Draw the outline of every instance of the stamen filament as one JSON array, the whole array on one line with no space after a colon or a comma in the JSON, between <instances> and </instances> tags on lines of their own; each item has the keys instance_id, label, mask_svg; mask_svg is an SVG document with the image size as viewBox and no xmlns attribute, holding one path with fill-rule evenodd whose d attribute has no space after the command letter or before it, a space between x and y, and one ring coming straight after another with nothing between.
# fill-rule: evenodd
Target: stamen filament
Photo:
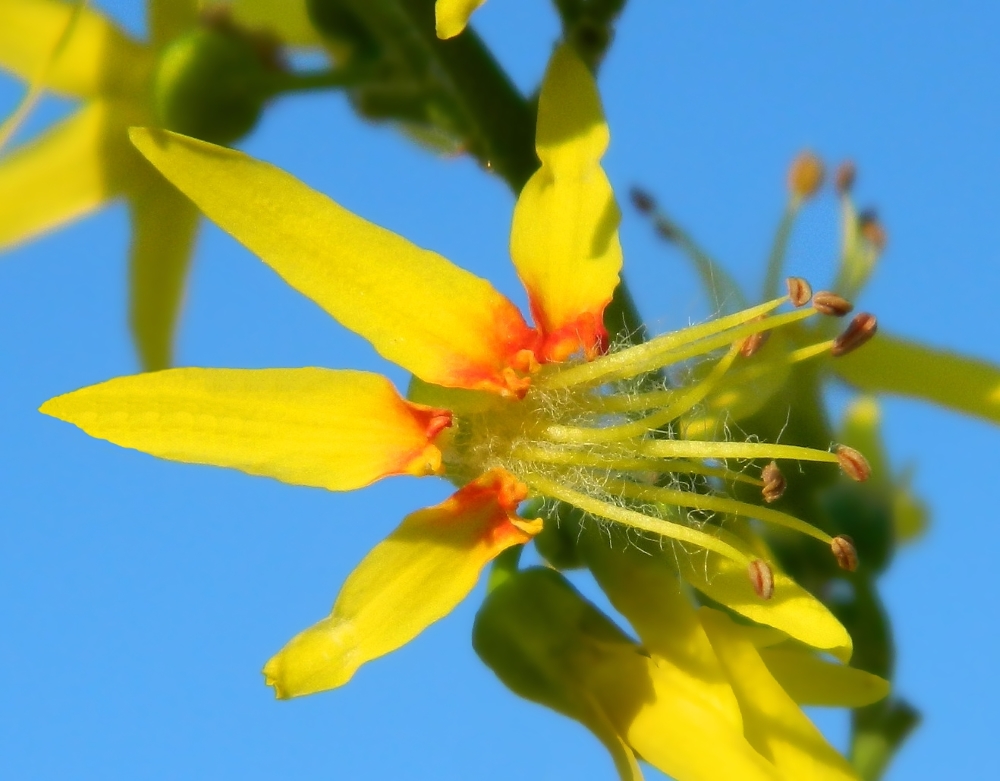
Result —
<instances>
[{"instance_id":1,"label":"stamen filament","mask_svg":"<svg viewBox=\"0 0 1000 781\"><path fill-rule=\"evenodd\" d=\"M550 388L570 387L576 385L601 381L617 372L625 370L624 376L634 376L627 373L632 365L649 360L682 346L728 330L771 312L787 301L788 297L784 296L728 316L659 336L641 344L601 357L589 362L540 377L536 382L539 387ZM653 363L653 369L664 364ZM724 340L722 344L726 344L731 340Z\"/></svg>"},{"instance_id":2,"label":"stamen filament","mask_svg":"<svg viewBox=\"0 0 1000 781\"><path fill-rule=\"evenodd\" d=\"M622 472L653 472L659 474L688 474L719 478L723 480L762 486L764 481L741 472L728 469L724 467L715 467L684 459L649 459L619 457L615 455L558 448L548 448L526 445L520 445L513 450L512 456L520 461L607 469Z\"/></svg>"},{"instance_id":3,"label":"stamen filament","mask_svg":"<svg viewBox=\"0 0 1000 781\"><path fill-rule=\"evenodd\" d=\"M640 513L599 500L568 488L539 474L528 474L519 476L535 492L567 503L595 516L675 540L692 544L721 555L743 566L749 566L749 559L737 549L712 535L689 526L647 516Z\"/></svg>"},{"instance_id":4,"label":"stamen filament","mask_svg":"<svg viewBox=\"0 0 1000 781\"><path fill-rule=\"evenodd\" d=\"M554 374L542 380L546 387L565 387L586 382L591 383L595 381L606 382L633 377L644 372L653 371L730 345L754 334L774 329L815 316L819 313L810 307L763 319L755 319L717 335L695 341L684 340L685 347L679 350L674 343L657 351L644 352L630 361L618 360L638 348L630 348ZM578 371L588 369L591 376L577 376ZM656 339L639 346L644 347L656 343ZM745 310L744 314L754 310ZM692 329L684 329L683 333Z\"/></svg>"},{"instance_id":5,"label":"stamen filament","mask_svg":"<svg viewBox=\"0 0 1000 781\"><path fill-rule=\"evenodd\" d=\"M599 428L575 427L556 425L547 427L546 434L554 431L554 438L560 441L567 441L567 436L573 441L584 441L592 443L604 443L639 438L650 432L660 428L689 410L704 399L716 386L739 353L739 344L732 347L727 355L720 359L710 373L700 382L677 398L664 409L646 416L637 421ZM577 428L577 433L571 433L572 428Z\"/></svg>"},{"instance_id":6,"label":"stamen filament","mask_svg":"<svg viewBox=\"0 0 1000 781\"><path fill-rule=\"evenodd\" d=\"M655 439L637 443L636 452L640 456L669 458L752 459L772 459L795 460L835 463L839 465L840 461L835 453L800 446L775 444L760 442L725 442L686 440Z\"/></svg>"},{"instance_id":7,"label":"stamen filament","mask_svg":"<svg viewBox=\"0 0 1000 781\"><path fill-rule=\"evenodd\" d=\"M709 495L663 487L644 485L622 480L610 480L604 487L610 492L619 493L624 497L673 505L693 509L754 518L800 532L827 544L832 544L832 538L826 533L794 516L774 510L724 497Z\"/></svg>"}]
</instances>

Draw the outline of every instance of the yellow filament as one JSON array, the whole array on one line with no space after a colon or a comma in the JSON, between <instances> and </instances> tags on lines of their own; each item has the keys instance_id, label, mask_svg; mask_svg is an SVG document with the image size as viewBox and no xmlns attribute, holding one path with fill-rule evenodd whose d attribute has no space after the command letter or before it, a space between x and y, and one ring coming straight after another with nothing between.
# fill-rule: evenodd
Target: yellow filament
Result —
<instances>
[{"instance_id":1,"label":"yellow filament","mask_svg":"<svg viewBox=\"0 0 1000 781\"><path fill-rule=\"evenodd\" d=\"M665 364L656 362L660 356L678 348L751 321L776 309L788 300L787 295L737 313L656 337L646 342L602 357L590 362L540 377L536 382L540 387L553 388L569 387L580 384L604 381L613 376L633 376L643 370L629 374L634 364L648 364L651 360L653 369ZM724 344L731 340L724 340Z\"/></svg>"},{"instance_id":2,"label":"yellow filament","mask_svg":"<svg viewBox=\"0 0 1000 781\"><path fill-rule=\"evenodd\" d=\"M512 454L514 458L522 461L614 470L622 472L652 472L660 474L692 474L713 477L733 482L740 482L759 486L763 486L763 481L740 472L720 467L715 467L683 459L651 459L619 457L613 454L521 445L515 448Z\"/></svg>"},{"instance_id":3,"label":"yellow filament","mask_svg":"<svg viewBox=\"0 0 1000 781\"><path fill-rule=\"evenodd\" d=\"M716 442L710 441L657 439L644 441L636 444L636 454L640 456L669 458L752 459L776 459L813 461L839 464L839 459L834 453L800 446L774 444L759 442Z\"/></svg>"},{"instance_id":4,"label":"yellow filament","mask_svg":"<svg viewBox=\"0 0 1000 781\"><path fill-rule=\"evenodd\" d=\"M605 486L605 490L630 498L667 504L699 510L722 513L753 518L800 532L828 544L832 543L832 538L824 532L794 516L774 510L724 497L714 496L662 487L643 485L621 480L610 480Z\"/></svg>"},{"instance_id":5,"label":"yellow filament","mask_svg":"<svg viewBox=\"0 0 1000 781\"><path fill-rule=\"evenodd\" d=\"M743 566L749 565L749 559L738 550L714 536L685 525L650 517L626 508L619 507L565 487L537 473L518 476L537 493L565 502L595 516L675 540L692 544L719 554Z\"/></svg>"},{"instance_id":6,"label":"yellow filament","mask_svg":"<svg viewBox=\"0 0 1000 781\"><path fill-rule=\"evenodd\" d=\"M655 431L681 415L703 400L715 387L732 364L739 351L739 345L734 345L728 354L722 358L705 378L692 388L682 394L664 409L632 422L601 428L576 427L559 425L552 425L546 428L545 433L548 438L561 442L588 443L612 442L643 437L647 432Z\"/></svg>"}]
</instances>

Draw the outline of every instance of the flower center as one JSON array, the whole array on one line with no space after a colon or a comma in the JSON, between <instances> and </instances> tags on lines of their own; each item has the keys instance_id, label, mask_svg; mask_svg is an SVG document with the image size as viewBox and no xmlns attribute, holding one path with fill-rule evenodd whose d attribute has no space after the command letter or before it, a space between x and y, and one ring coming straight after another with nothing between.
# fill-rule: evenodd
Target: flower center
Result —
<instances>
[{"instance_id":1,"label":"flower center","mask_svg":"<svg viewBox=\"0 0 1000 781\"><path fill-rule=\"evenodd\" d=\"M752 560L713 533L709 520L735 516L776 524L811 536L829 545L840 563L856 561L845 552L851 541L830 535L788 513L731 498L726 487L737 482L758 485L767 504L779 498L785 483L776 462L783 459L835 463L853 479L867 479L867 465L860 453L844 446L831 451L753 441L712 440L703 437L717 428L705 420L720 413L717 401L747 392L750 381L821 354L843 355L873 336L876 322L871 315L859 314L841 336L794 349L765 349L767 335L818 315L843 316L851 305L827 293L818 293L807 308L811 293L802 279L789 280L789 295L729 316L661 336L644 343L611 352L594 360L544 364L534 375L530 387L521 399L495 398L475 411L456 411L455 424L444 447L444 463L451 479L466 482L491 469L504 469L526 485L534 496L569 504L591 516L711 550L747 566L753 582L766 583L760 560ZM797 306L792 311L777 313L788 301ZM762 471L751 472L753 462L765 461ZM757 593L770 596L762 586Z\"/></svg>"}]
</instances>

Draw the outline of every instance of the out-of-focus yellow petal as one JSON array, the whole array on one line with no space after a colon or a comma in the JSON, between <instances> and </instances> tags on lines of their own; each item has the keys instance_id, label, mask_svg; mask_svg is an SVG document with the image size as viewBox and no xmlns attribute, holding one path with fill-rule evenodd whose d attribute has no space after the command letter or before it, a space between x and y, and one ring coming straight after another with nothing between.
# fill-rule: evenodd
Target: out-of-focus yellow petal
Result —
<instances>
[{"instance_id":1,"label":"out-of-focus yellow petal","mask_svg":"<svg viewBox=\"0 0 1000 781\"><path fill-rule=\"evenodd\" d=\"M437 36L442 39L451 38L461 33L465 28L473 12L485 2L485 0L437 0L435 5L436 27Z\"/></svg>"},{"instance_id":2,"label":"out-of-focus yellow petal","mask_svg":"<svg viewBox=\"0 0 1000 781\"><path fill-rule=\"evenodd\" d=\"M84 9L77 20L71 36L56 59L48 66L45 84L54 91L77 97L107 96L136 98L142 94L153 63L152 53L125 35L117 26L95 11ZM71 4L54 0L0 0L0 67L30 82L46 65L74 10Z\"/></svg>"},{"instance_id":3,"label":"out-of-focus yellow petal","mask_svg":"<svg viewBox=\"0 0 1000 781\"><path fill-rule=\"evenodd\" d=\"M133 129L132 140L144 155L208 216L268 263L292 286L306 294L347 327L365 337L385 356L428 382L444 386L506 391L519 382L511 367L523 368L522 351L531 346L535 337L513 305L484 280L461 269L435 253L421 249L402 238L351 213L279 169L237 152L164 131Z\"/></svg>"},{"instance_id":4,"label":"out-of-focus yellow petal","mask_svg":"<svg viewBox=\"0 0 1000 781\"><path fill-rule=\"evenodd\" d=\"M122 192L136 166L144 164L130 147L125 134L129 114L120 105L94 101L27 144L15 150L0 161L0 250L20 243L90 212Z\"/></svg>"},{"instance_id":5,"label":"out-of-focus yellow petal","mask_svg":"<svg viewBox=\"0 0 1000 781\"><path fill-rule=\"evenodd\" d=\"M511 238L511 256L529 294L532 314L544 337L544 358L560 361L581 347L591 356L606 347L607 336L602 317L618 283L622 256L617 229L621 217L609 181L598 163L610 141L594 79L586 67L566 45L554 53L543 82L539 103L536 145L542 165L523 188L515 208Z\"/></svg>"},{"instance_id":6,"label":"out-of-focus yellow petal","mask_svg":"<svg viewBox=\"0 0 1000 781\"><path fill-rule=\"evenodd\" d=\"M152 42L158 47L173 39L195 26L198 20L200 0L147 0L147 24Z\"/></svg>"},{"instance_id":7,"label":"out-of-focus yellow petal","mask_svg":"<svg viewBox=\"0 0 1000 781\"><path fill-rule=\"evenodd\" d=\"M334 688L346 683L361 665L403 646L434 622L451 612L474 587L483 567L507 547L526 542L541 526L540 522L525 522L514 514L519 503L527 496L527 489L508 474L496 470L465 486L442 504L409 515L397 529L372 550L348 578L329 616L292 639L264 668L267 684L274 686L278 698L295 697Z\"/></svg>"},{"instance_id":8,"label":"out-of-focus yellow petal","mask_svg":"<svg viewBox=\"0 0 1000 781\"><path fill-rule=\"evenodd\" d=\"M909 342L881 332L862 348L831 362L832 368L845 380L867 393L891 393L918 398L1000 424L1000 368L987 362Z\"/></svg>"},{"instance_id":9,"label":"out-of-focus yellow petal","mask_svg":"<svg viewBox=\"0 0 1000 781\"><path fill-rule=\"evenodd\" d=\"M199 219L197 208L150 167L143 189L133 188L129 197L132 219L132 244L130 250L131 328L143 369L149 372L166 368L172 363L172 342Z\"/></svg>"},{"instance_id":10,"label":"out-of-focus yellow petal","mask_svg":"<svg viewBox=\"0 0 1000 781\"><path fill-rule=\"evenodd\" d=\"M843 661L849 661L852 651L852 640L844 627L822 603L773 565L774 589L772 598L768 600L761 599L754 590L745 568L719 555L706 551L704 557L681 556L677 558L681 568L681 576L689 583L715 601L758 623L773 627L812 647L827 651ZM759 557L759 553L737 535L718 529L715 534L751 559Z\"/></svg>"},{"instance_id":11,"label":"out-of-focus yellow petal","mask_svg":"<svg viewBox=\"0 0 1000 781\"><path fill-rule=\"evenodd\" d=\"M442 456L432 440L451 420L450 414L404 401L386 378L371 373L313 368L257 370L183 368L115 379L49 400L40 409L44 413L76 425L92 436L171 460L230 467L290 483L350 491L388 475L407 473L421 475L438 472Z\"/></svg>"},{"instance_id":12,"label":"out-of-focus yellow petal","mask_svg":"<svg viewBox=\"0 0 1000 781\"><path fill-rule=\"evenodd\" d=\"M727 671L740 704L747 738L754 747L780 770L784 778L817 781L857 781L857 776L843 757L831 747L790 696L782 688L769 671L752 643L740 634L735 624L723 613L702 607L702 621L719 659Z\"/></svg>"},{"instance_id":13,"label":"out-of-focus yellow petal","mask_svg":"<svg viewBox=\"0 0 1000 781\"><path fill-rule=\"evenodd\" d=\"M859 669L825 661L803 648L788 647L758 648L759 655L776 681L797 704L804 706L818 706L855 708L871 704L884 698L890 691L889 681Z\"/></svg>"},{"instance_id":14,"label":"out-of-focus yellow petal","mask_svg":"<svg viewBox=\"0 0 1000 781\"><path fill-rule=\"evenodd\" d=\"M306 0L235 0L228 6L235 21L246 28L267 30L277 36L286 44L298 46L318 46L322 41L309 19Z\"/></svg>"},{"instance_id":15,"label":"out-of-focus yellow petal","mask_svg":"<svg viewBox=\"0 0 1000 781\"><path fill-rule=\"evenodd\" d=\"M776 779L781 777L743 738L739 725L734 725L713 700L713 691L662 658L650 657L647 651L628 639L606 616L584 599L558 574L550 570L530 569L518 573L492 591L477 618L473 641L477 652L508 687L523 697L543 704L581 722L591 730L611 752L622 779L640 778L634 760L635 754L681 781L714 781L719 778Z\"/></svg>"}]
</instances>

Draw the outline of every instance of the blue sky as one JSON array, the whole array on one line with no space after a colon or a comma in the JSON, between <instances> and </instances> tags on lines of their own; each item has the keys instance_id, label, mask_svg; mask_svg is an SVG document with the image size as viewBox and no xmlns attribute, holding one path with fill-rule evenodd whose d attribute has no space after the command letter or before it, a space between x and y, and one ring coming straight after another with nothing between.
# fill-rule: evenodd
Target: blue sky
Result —
<instances>
[{"instance_id":1,"label":"blue sky","mask_svg":"<svg viewBox=\"0 0 1000 781\"><path fill-rule=\"evenodd\" d=\"M479 594L401 651L368 666L340 691L288 703L274 702L259 668L291 635L324 615L349 570L407 513L444 497L443 482L397 479L352 494L334 495L215 469L167 463L99 442L34 411L45 398L137 369L125 328L126 210L118 205L0 258L0 663L5 679L0 705L0 776L22 779L249 778L609 778L613 766L582 727L509 695L473 655L468 637ZM984 3L699 4L632 0L599 80L613 137L605 168L621 196L635 182L646 186L747 286L758 278L783 203L787 162L805 146L834 161L850 156L859 165L858 201L877 206L889 232L889 248L862 301L886 330L1000 362L995 315L1000 278L1000 108L1000 69L994 43L1000 12ZM886 431L895 465L918 464L914 484L933 509L933 529L923 541L901 552L883 583L899 646L899 692L925 712L925 723L895 764L889 779L975 778L993 763L996 611L993 595L997 428L911 401L885 403ZM513 200L505 185L466 159L438 160L389 128L363 124L337 94L282 100L243 147L281 166L360 214L487 277L521 305L525 300L505 252ZM242 367L317 365L381 370L405 388L405 377L215 227L201 232L179 343L179 364ZM677 327L709 313L689 268L625 207L622 235L628 273L645 320L655 331ZM535 87L559 30L549 4L524 0L490 0L474 21L523 90ZM820 286L829 281L836 240L836 203L828 194L810 205L793 238L790 269ZM96 3L140 35L139 3ZM49 100L31 121L30 132L57 117L66 106ZM20 89L1 78L0 112L12 110ZM843 740L845 719L825 714L821 722L835 740Z\"/></svg>"}]
</instances>

